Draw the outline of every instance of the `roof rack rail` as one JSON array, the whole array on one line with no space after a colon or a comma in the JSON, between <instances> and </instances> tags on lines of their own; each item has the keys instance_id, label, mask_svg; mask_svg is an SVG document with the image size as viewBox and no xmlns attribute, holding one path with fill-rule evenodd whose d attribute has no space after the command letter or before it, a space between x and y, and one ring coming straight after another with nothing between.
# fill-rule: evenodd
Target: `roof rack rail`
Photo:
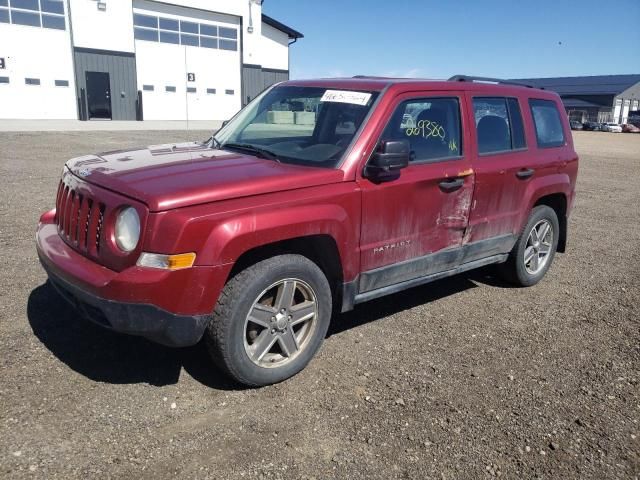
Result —
<instances>
[{"instance_id":1,"label":"roof rack rail","mask_svg":"<svg viewBox=\"0 0 640 480\"><path fill-rule=\"evenodd\" d=\"M454 75L448 79L448 81L461 82L489 82L503 84L521 86L529 88L539 88L544 89L540 87L536 87L532 85L519 82L495 78L463 75Z\"/></svg>"}]
</instances>

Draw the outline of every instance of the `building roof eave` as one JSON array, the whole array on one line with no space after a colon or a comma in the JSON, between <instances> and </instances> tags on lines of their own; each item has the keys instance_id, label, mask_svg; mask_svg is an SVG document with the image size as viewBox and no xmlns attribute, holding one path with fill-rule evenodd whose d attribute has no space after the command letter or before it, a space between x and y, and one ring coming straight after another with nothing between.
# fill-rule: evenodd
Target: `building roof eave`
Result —
<instances>
[{"instance_id":1,"label":"building roof eave","mask_svg":"<svg viewBox=\"0 0 640 480\"><path fill-rule=\"evenodd\" d=\"M262 22L270 26L287 34L290 39L295 39L304 38L303 34L288 26L262 13Z\"/></svg>"}]
</instances>

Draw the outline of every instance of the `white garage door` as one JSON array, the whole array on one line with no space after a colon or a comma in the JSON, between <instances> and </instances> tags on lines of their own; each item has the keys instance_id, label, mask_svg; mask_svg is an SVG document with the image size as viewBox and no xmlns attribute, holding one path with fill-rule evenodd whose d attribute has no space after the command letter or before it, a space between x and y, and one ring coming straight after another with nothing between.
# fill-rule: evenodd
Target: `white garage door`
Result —
<instances>
[{"instance_id":1,"label":"white garage door","mask_svg":"<svg viewBox=\"0 0 640 480\"><path fill-rule=\"evenodd\" d=\"M140 0L134 3L134 27L138 88L142 91L144 120L226 120L238 111L241 105L240 22L238 17L218 14Z\"/></svg>"}]
</instances>

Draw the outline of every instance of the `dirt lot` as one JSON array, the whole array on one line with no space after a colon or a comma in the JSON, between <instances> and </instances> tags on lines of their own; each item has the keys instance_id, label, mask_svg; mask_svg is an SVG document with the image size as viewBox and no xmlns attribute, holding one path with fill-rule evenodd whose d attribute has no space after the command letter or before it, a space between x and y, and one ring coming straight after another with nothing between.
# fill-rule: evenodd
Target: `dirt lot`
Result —
<instances>
[{"instance_id":1,"label":"dirt lot","mask_svg":"<svg viewBox=\"0 0 640 480\"><path fill-rule=\"evenodd\" d=\"M318 357L303 373L281 385L244 391L226 381L210 365L202 347L171 351L141 339L109 333L82 320L54 293L36 259L33 236L39 213L52 207L63 160L87 152L185 138L183 132L79 132L35 134L0 134L0 172L3 179L0 200L0 478L223 478L415 478L637 478L640 474L640 228L640 135L579 132L574 136L582 160L576 208L571 221L568 253L558 256L544 282L530 289L512 289L492 278L490 270L474 272L374 301L338 318ZM205 138L205 132L193 132L191 138Z\"/></svg>"}]
</instances>

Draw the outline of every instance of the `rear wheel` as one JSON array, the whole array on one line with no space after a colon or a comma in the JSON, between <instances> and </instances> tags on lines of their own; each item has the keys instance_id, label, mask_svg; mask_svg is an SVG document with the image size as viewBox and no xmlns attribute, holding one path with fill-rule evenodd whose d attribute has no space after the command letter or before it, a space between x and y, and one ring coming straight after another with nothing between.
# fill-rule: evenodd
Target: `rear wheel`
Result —
<instances>
[{"instance_id":1,"label":"rear wheel","mask_svg":"<svg viewBox=\"0 0 640 480\"><path fill-rule=\"evenodd\" d=\"M504 279L518 286L531 286L539 282L549 269L554 257L558 243L559 225L557 215L553 209L545 205L540 205L533 209L521 234L509 255L508 261L498 267Z\"/></svg>"},{"instance_id":2,"label":"rear wheel","mask_svg":"<svg viewBox=\"0 0 640 480\"><path fill-rule=\"evenodd\" d=\"M306 366L319 348L325 336L330 321L332 300L328 281L318 266L305 257L298 255L280 255L260 262L244 270L232 278L223 289L205 336L209 350L216 364L236 381L249 386L260 386L279 382L296 374Z\"/></svg>"}]
</instances>

